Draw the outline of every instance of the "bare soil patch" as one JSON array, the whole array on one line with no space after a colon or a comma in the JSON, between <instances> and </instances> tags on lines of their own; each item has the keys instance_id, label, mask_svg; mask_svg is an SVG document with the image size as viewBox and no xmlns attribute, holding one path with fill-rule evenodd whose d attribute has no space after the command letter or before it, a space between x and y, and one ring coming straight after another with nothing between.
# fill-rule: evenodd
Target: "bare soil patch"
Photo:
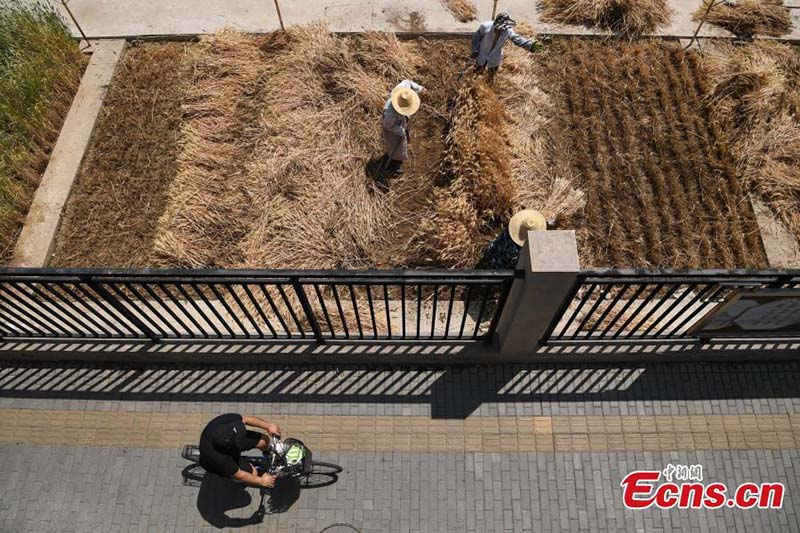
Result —
<instances>
[{"instance_id":1,"label":"bare soil patch","mask_svg":"<svg viewBox=\"0 0 800 533\"><path fill-rule=\"evenodd\" d=\"M710 118L703 101L705 78L698 56L668 42L604 43L568 40L559 42L542 60L540 78L559 105L549 132L555 137L563 136L566 147L561 153L578 177L579 187L585 191L587 203L579 228L581 258L583 266L708 268L765 267L766 261L754 218L722 128Z\"/></svg>"},{"instance_id":2,"label":"bare soil patch","mask_svg":"<svg viewBox=\"0 0 800 533\"><path fill-rule=\"evenodd\" d=\"M90 146L67 206L51 262L51 266L94 267L143 267L152 265L152 245L158 220L166 205L166 191L176 174L177 145L184 87L188 73L183 68L183 59L187 45L180 43L156 44L152 43L129 48L119 66L97 122Z\"/></svg>"}]
</instances>

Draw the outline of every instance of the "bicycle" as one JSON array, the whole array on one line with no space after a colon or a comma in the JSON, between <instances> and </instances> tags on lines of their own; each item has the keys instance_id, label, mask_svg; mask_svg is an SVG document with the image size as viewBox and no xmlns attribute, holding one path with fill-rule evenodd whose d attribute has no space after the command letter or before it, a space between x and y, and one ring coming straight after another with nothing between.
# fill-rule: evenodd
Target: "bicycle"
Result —
<instances>
[{"instance_id":1,"label":"bicycle","mask_svg":"<svg viewBox=\"0 0 800 533\"><path fill-rule=\"evenodd\" d=\"M344 469L336 464L313 460L311 450L297 439L289 439L282 441L280 435L269 435L270 445L259 455L241 455L244 459L256 469L256 473L260 476L266 473L275 476L278 480L285 479L296 480L300 489L319 488L331 485L338 480L338 475ZM181 456L193 464L183 469L184 485L201 484L207 471L199 464L200 456L199 446L187 444L182 449ZM256 515L268 514L267 509L271 502L271 489L261 488L261 501ZM265 501L267 495L270 495L270 499Z\"/></svg>"}]
</instances>

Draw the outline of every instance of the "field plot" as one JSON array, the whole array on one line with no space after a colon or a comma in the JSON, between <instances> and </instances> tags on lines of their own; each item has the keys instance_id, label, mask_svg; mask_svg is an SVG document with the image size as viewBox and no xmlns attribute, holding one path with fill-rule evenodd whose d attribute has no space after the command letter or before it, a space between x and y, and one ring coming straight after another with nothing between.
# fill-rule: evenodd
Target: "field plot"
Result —
<instances>
[{"instance_id":1,"label":"field plot","mask_svg":"<svg viewBox=\"0 0 800 533\"><path fill-rule=\"evenodd\" d=\"M766 262L752 210L743 189L722 131L710 118L702 100L705 77L696 54L683 52L677 45L654 41L610 45L574 40L562 42L541 67L540 79L546 82L546 91L560 96L551 135L565 137L562 157L566 157L588 198L583 220L577 222L580 235L583 266L708 268L764 267Z\"/></svg>"},{"instance_id":2,"label":"field plot","mask_svg":"<svg viewBox=\"0 0 800 533\"><path fill-rule=\"evenodd\" d=\"M588 267L754 267L766 264L755 223L721 131L709 120L702 99L704 76L696 56L666 42L589 43L578 40L557 41L551 50L534 56L510 46L493 88L467 67L468 41L457 39L415 39L401 42L392 34L333 35L320 25L260 36L223 31L191 44L146 44L130 49L116 78L59 237L55 266L277 268L311 269L432 267L471 268L484 265L484 252L518 208L536 208L563 228L578 229L582 264ZM422 108L412 120L410 157L404 175L390 177L381 172L380 111L392 86L406 77L425 85Z\"/></svg>"}]
</instances>

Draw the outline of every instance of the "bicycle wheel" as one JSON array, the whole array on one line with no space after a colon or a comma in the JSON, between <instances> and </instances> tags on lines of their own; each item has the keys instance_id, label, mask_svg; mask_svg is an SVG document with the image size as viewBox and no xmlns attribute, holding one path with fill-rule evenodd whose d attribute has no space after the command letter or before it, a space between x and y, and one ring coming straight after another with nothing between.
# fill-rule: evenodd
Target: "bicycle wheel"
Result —
<instances>
[{"instance_id":1,"label":"bicycle wheel","mask_svg":"<svg viewBox=\"0 0 800 533\"><path fill-rule=\"evenodd\" d=\"M306 489L319 488L331 485L337 482L339 477L334 473L311 472L307 474L302 474L296 478L301 489Z\"/></svg>"},{"instance_id":2,"label":"bicycle wheel","mask_svg":"<svg viewBox=\"0 0 800 533\"><path fill-rule=\"evenodd\" d=\"M333 475L340 473L344 470L342 467L336 464L317 461L312 461L311 463L312 467L310 472L313 473Z\"/></svg>"},{"instance_id":3,"label":"bicycle wheel","mask_svg":"<svg viewBox=\"0 0 800 533\"><path fill-rule=\"evenodd\" d=\"M190 464L182 470L184 485L193 486L200 486L206 474L206 470L198 463Z\"/></svg>"}]
</instances>

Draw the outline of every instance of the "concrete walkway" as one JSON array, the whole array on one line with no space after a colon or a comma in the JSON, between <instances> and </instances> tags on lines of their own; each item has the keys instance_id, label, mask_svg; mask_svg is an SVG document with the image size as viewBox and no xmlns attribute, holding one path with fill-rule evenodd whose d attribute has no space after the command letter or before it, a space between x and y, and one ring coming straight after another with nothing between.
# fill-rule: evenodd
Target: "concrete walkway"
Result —
<instances>
[{"instance_id":1,"label":"concrete walkway","mask_svg":"<svg viewBox=\"0 0 800 533\"><path fill-rule=\"evenodd\" d=\"M89 37L123 37L161 35L191 35L211 32L227 26L251 32L263 32L279 29L279 22L272 0L241 0L234 2L215 0L140 0L133 2L126 0L70 0L70 8ZM405 0L401 2L390 0L279 0L284 23L288 25L305 24L316 21L325 21L332 30L344 32L371 30L418 33L423 32L473 32L478 22L460 23L436 0ZM539 32L554 34L594 34L599 33L582 27L542 24L534 0L499 0L497 10L510 12L519 20L532 24ZM672 24L659 34L690 38L696 26L691 17L701 4L701 0L668 0L673 11ZM490 19L492 11L493 0L475 0L480 21ZM794 31L788 38L800 39L800 9L793 9ZM701 35L708 36L728 34L707 24Z\"/></svg>"}]
</instances>

